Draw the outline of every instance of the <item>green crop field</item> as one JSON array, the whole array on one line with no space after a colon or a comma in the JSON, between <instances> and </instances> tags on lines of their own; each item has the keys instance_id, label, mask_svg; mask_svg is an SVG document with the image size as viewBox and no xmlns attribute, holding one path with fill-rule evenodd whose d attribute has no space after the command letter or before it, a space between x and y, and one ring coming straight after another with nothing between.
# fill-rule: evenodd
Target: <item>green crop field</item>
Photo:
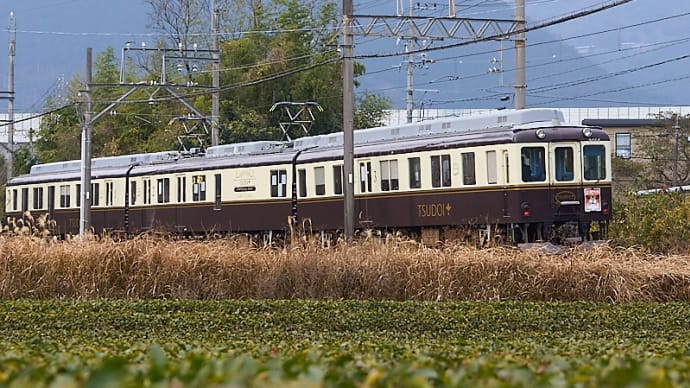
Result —
<instances>
[{"instance_id":1,"label":"green crop field","mask_svg":"<svg viewBox=\"0 0 690 388\"><path fill-rule=\"evenodd\" d=\"M586 302L557 303L543 302L487 302L283 301L54 300L0 300L0 386L51 386L55 387L152 386L423 386L684 386L690 379L690 305L683 303L633 303L613 304Z\"/></svg>"}]
</instances>

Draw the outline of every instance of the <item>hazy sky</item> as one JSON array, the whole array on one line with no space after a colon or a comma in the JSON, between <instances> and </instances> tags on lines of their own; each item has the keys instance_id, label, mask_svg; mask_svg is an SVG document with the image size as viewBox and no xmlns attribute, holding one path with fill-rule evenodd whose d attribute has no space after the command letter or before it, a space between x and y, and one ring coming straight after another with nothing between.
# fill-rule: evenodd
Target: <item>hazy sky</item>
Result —
<instances>
[{"instance_id":1,"label":"hazy sky","mask_svg":"<svg viewBox=\"0 0 690 388\"><path fill-rule=\"evenodd\" d=\"M10 11L14 11L17 27L15 69L16 110L20 112L40 111L46 94L52 92L60 79L84 73L86 48L91 47L97 52L109 46L119 50L127 40L151 42L155 40L147 29L148 9L142 0L2 0L0 4L0 27L6 43ZM546 61L564 59L576 52L588 56L588 61L601 64L608 72L625 71L638 66L650 66L649 70L622 74L620 79L631 84L643 81L653 85L643 88L633 88L625 93L632 102L637 92L647 91L662 96L657 103L668 106L679 91L679 84L668 79L690 77L690 67L687 60L676 58L690 52L690 43L682 40L662 51L659 46L675 40L689 39L690 0L634 0L613 9L548 28L551 37L558 39L550 43L539 42L536 34L528 34L528 62L542 64ZM501 86L496 76L476 74L478 69L488 67L488 61L498 53L498 43L486 45L492 53L468 56L466 54L486 49L467 48L434 53L439 65L420 70L415 79L423 84L447 75L474 76L461 86L448 85L442 89L463 89L471 95L484 94L486 88L480 85ZM535 23L609 2L603 0L526 0L528 22ZM392 64L400 64L403 58L397 57L387 60L370 60L365 63L369 72L382 71L370 77L372 91L390 95L396 105L400 103L398 96L405 88L404 76L396 71L388 71ZM465 17L490 18L512 16L512 3L493 0L456 0L458 14ZM355 14L385 13L393 15L399 2L408 13L409 4L420 2L406 0L355 0ZM400 52L401 48L392 40L378 40L373 46L370 40L357 38L356 55L373 51ZM542 75L548 71L528 64L528 79L531 85L555 85L564 80L548 80ZM0 88L7 89L7 44L0 44ZM553 69L566 77L571 70L580 68L583 73L600 74L600 70L586 70L583 65L563 62ZM447 11L447 1L439 1L435 10L414 10L415 14L442 15ZM505 69L512 68L512 52L506 50ZM455 98L449 90L447 96L433 96L438 100ZM580 76L567 80L574 84L586 76ZM509 84L511 75L506 73L504 88ZM630 47L638 47L638 54L631 55ZM669 65L651 65L668 59ZM606 105L605 102L591 102L595 105ZM645 55L651 46L655 50ZM598 94L603 99L612 97Z\"/></svg>"}]
</instances>

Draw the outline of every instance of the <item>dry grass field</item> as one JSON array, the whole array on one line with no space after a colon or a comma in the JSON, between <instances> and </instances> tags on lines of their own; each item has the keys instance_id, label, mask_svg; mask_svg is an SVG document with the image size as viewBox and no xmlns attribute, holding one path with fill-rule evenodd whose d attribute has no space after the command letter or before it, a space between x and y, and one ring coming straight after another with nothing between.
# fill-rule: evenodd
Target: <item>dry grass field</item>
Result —
<instances>
[{"instance_id":1,"label":"dry grass field","mask_svg":"<svg viewBox=\"0 0 690 388\"><path fill-rule=\"evenodd\" d=\"M0 242L0 299L36 298L239 299L352 299L573 301L578 300L612 302L689 300L690 296L690 255L650 255L636 249L599 246L586 249L573 248L559 254L513 248L476 249L462 244L431 249L409 241L362 240L352 244L324 248L315 243L303 243L282 248L265 248L253 246L244 240L223 239L207 241L175 241L145 237L122 241L103 239L96 241L57 241L26 236L1 237Z\"/></svg>"}]
</instances>

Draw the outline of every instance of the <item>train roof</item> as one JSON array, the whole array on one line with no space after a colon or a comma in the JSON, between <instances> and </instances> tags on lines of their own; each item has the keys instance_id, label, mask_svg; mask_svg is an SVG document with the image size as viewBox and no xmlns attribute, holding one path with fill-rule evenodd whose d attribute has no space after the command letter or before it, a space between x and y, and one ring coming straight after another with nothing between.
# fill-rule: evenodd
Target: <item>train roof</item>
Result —
<instances>
[{"instance_id":1,"label":"train roof","mask_svg":"<svg viewBox=\"0 0 690 388\"><path fill-rule=\"evenodd\" d=\"M355 154L359 157L393 153L403 150L422 150L449 147L462 144L467 145L492 144L512 142L517 132L543 127L563 126L563 116L560 111L552 109L526 109L522 110L505 110L473 116L451 117L400 125L381 127L354 131ZM196 170L209 170L225 167L233 167L289 163L297 151L302 151L299 162L342 159L343 132L329 134L299 138L290 143L273 141L260 141L222 145L209 147L204 154L186 153L175 151L96 158L92 159L92 175L93 179L121 176L133 165L132 176L143 176L153 174L181 172ZM68 161L34 165L29 174L12 178L8 185L45 181L62 181L80 179L81 160Z\"/></svg>"}]
</instances>

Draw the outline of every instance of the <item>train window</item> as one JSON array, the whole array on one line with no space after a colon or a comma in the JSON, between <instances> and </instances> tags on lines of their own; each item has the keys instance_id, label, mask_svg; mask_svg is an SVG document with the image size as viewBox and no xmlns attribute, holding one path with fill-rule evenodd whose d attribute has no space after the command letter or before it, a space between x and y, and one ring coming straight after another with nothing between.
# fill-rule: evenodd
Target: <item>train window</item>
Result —
<instances>
[{"instance_id":1,"label":"train window","mask_svg":"<svg viewBox=\"0 0 690 388\"><path fill-rule=\"evenodd\" d=\"M409 184L410 188L421 188L421 165L420 158L416 157L408 158L409 168Z\"/></svg>"},{"instance_id":2,"label":"train window","mask_svg":"<svg viewBox=\"0 0 690 388\"><path fill-rule=\"evenodd\" d=\"M467 152L462 154L463 183L465 185L472 185L476 184L475 157L474 152Z\"/></svg>"},{"instance_id":3,"label":"train window","mask_svg":"<svg viewBox=\"0 0 690 388\"><path fill-rule=\"evenodd\" d=\"M42 209L43 207L43 187L33 188L33 209L35 210Z\"/></svg>"},{"instance_id":4,"label":"train window","mask_svg":"<svg viewBox=\"0 0 690 388\"><path fill-rule=\"evenodd\" d=\"M170 185L169 178L163 178L161 179L157 179L157 203L168 203L170 200Z\"/></svg>"},{"instance_id":5,"label":"train window","mask_svg":"<svg viewBox=\"0 0 690 388\"><path fill-rule=\"evenodd\" d=\"M92 200L91 202L92 206L99 206L99 183L92 183L91 186L92 187L91 196L90 196ZM76 207L80 207L81 205L81 199L82 195L81 190L81 184L76 184Z\"/></svg>"},{"instance_id":6,"label":"train window","mask_svg":"<svg viewBox=\"0 0 690 388\"><path fill-rule=\"evenodd\" d=\"M150 204L151 202L151 180L146 178L143 182L143 203L146 204Z\"/></svg>"},{"instance_id":7,"label":"train window","mask_svg":"<svg viewBox=\"0 0 690 388\"><path fill-rule=\"evenodd\" d=\"M137 196L136 195L136 181L131 181L130 183L129 200L129 204L131 205L135 205L136 203Z\"/></svg>"},{"instance_id":8,"label":"train window","mask_svg":"<svg viewBox=\"0 0 690 388\"><path fill-rule=\"evenodd\" d=\"M441 157L442 179L442 185L445 187L451 186L451 172L450 155L442 155Z\"/></svg>"},{"instance_id":9,"label":"train window","mask_svg":"<svg viewBox=\"0 0 690 388\"><path fill-rule=\"evenodd\" d=\"M206 201L206 188L205 175L197 175L192 177L192 201Z\"/></svg>"},{"instance_id":10,"label":"train window","mask_svg":"<svg viewBox=\"0 0 690 388\"><path fill-rule=\"evenodd\" d=\"M99 197L100 199L99 192L99 183L94 183L91 185L92 189L91 197L92 199L92 205L95 206L99 206Z\"/></svg>"},{"instance_id":11,"label":"train window","mask_svg":"<svg viewBox=\"0 0 690 388\"><path fill-rule=\"evenodd\" d=\"M504 169L505 173L505 183L508 184L510 183L510 162L509 153L507 150L503 150Z\"/></svg>"},{"instance_id":12,"label":"train window","mask_svg":"<svg viewBox=\"0 0 690 388\"><path fill-rule=\"evenodd\" d=\"M555 177L557 181L570 181L574 180L574 174L573 149L570 147L555 147Z\"/></svg>"},{"instance_id":13,"label":"train window","mask_svg":"<svg viewBox=\"0 0 690 388\"><path fill-rule=\"evenodd\" d=\"M543 181L546 179L545 172L545 152L543 147L523 147L521 151L522 165L522 180L525 182L532 182Z\"/></svg>"},{"instance_id":14,"label":"train window","mask_svg":"<svg viewBox=\"0 0 690 388\"><path fill-rule=\"evenodd\" d=\"M431 170L432 186L435 187L440 187L441 174L440 171L440 157L438 156L431 156Z\"/></svg>"},{"instance_id":15,"label":"train window","mask_svg":"<svg viewBox=\"0 0 690 388\"><path fill-rule=\"evenodd\" d=\"M342 195L343 193L343 166L341 165L334 165L333 168L334 189L334 193L337 195Z\"/></svg>"},{"instance_id":16,"label":"train window","mask_svg":"<svg viewBox=\"0 0 690 388\"><path fill-rule=\"evenodd\" d=\"M106 182L106 193L105 197L106 206L112 206L114 203L114 183L112 182Z\"/></svg>"},{"instance_id":17,"label":"train window","mask_svg":"<svg viewBox=\"0 0 690 388\"><path fill-rule=\"evenodd\" d=\"M18 191L17 189L13 189L12 192L12 210L16 211L18 208Z\"/></svg>"},{"instance_id":18,"label":"train window","mask_svg":"<svg viewBox=\"0 0 690 388\"><path fill-rule=\"evenodd\" d=\"M22 203L21 208L22 206L22 212L25 212L29 210L28 206L29 204L29 191L28 187L26 188L22 188Z\"/></svg>"},{"instance_id":19,"label":"train window","mask_svg":"<svg viewBox=\"0 0 690 388\"><path fill-rule=\"evenodd\" d=\"M497 158L495 150L491 150L486 152L487 164L486 163L487 169L487 184L497 184Z\"/></svg>"},{"instance_id":20,"label":"train window","mask_svg":"<svg viewBox=\"0 0 690 388\"><path fill-rule=\"evenodd\" d=\"M447 187L451 185L450 155L439 155L435 156L431 156L431 167L432 187Z\"/></svg>"},{"instance_id":21,"label":"train window","mask_svg":"<svg viewBox=\"0 0 690 388\"><path fill-rule=\"evenodd\" d=\"M222 196L222 189L221 174L215 174L215 200L214 209L216 210L220 210L221 208Z\"/></svg>"},{"instance_id":22,"label":"train window","mask_svg":"<svg viewBox=\"0 0 690 388\"><path fill-rule=\"evenodd\" d=\"M315 194L318 195L325 195L325 171L324 167L315 167L314 169L315 183Z\"/></svg>"},{"instance_id":23,"label":"train window","mask_svg":"<svg viewBox=\"0 0 690 388\"><path fill-rule=\"evenodd\" d=\"M178 203L182 203L186 202L186 177L182 176L181 177L177 177L177 201Z\"/></svg>"},{"instance_id":24,"label":"train window","mask_svg":"<svg viewBox=\"0 0 690 388\"><path fill-rule=\"evenodd\" d=\"M584 178L587 180L598 180L605 179L606 175L605 154L605 149L603 145L587 145L583 147L583 158Z\"/></svg>"},{"instance_id":25,"label":"train window","mask_svg":"<svg viewBox=\"0 0 690 388\"><path fill-rule=\"evenodd\" d=\"M371 162L360 162L360 176L361 192L370 192L371 190L372 177L371 176Z\"/></svg>"},{"instance_id":26,"label":"train window","mask_svg":"<svg viewBox=\"0 0 690 388\"><path fill-rule=\"evenodd\" d=\"M60 188L60 207L62 208L66 208L70 207L70 186L68 185L60 185L59 190Z\"/></svg>"},{"instance_id":27,"label":"train window","mask_svg":"<svg viewBox=\"0 0 690 388\"><path fill-rule=\"evenodd\" d=\"M52 218L54 214L55 202L55 186L49 186L47 192L48 196L47 200L48 212L49 216Z\"/></svg>"},{"instance_id":28,"label":"train window","mask_svg":"<svg viewBox=\"0 0 690 388\"><path fill-rule=\"evenodd\" d=\"M306 169L299 169L298 172L298 183L299 197L305 197L307 196L306 175Z\"/></svg>"},{"instance_id":29,"label":"train window","mask_svg":"<svg viewBox=\"0 0 690 388\"><path fill-rule=\"evenodd\" d=\"M279 170L270 170L271 184L271 197L287 197L287 172L284 168Z\"/></svg>"},{"instance_id":30,"label":"train window","mask_svg":"<svg viewBox=\"0 0 690 388\"><path fill-rule=\"evenodd\" d=\"M398 168L398 164L397 160L387 160L380 162L381 178L381 190L386 191L399 190Z\"/></svg>"}]
</instances>

